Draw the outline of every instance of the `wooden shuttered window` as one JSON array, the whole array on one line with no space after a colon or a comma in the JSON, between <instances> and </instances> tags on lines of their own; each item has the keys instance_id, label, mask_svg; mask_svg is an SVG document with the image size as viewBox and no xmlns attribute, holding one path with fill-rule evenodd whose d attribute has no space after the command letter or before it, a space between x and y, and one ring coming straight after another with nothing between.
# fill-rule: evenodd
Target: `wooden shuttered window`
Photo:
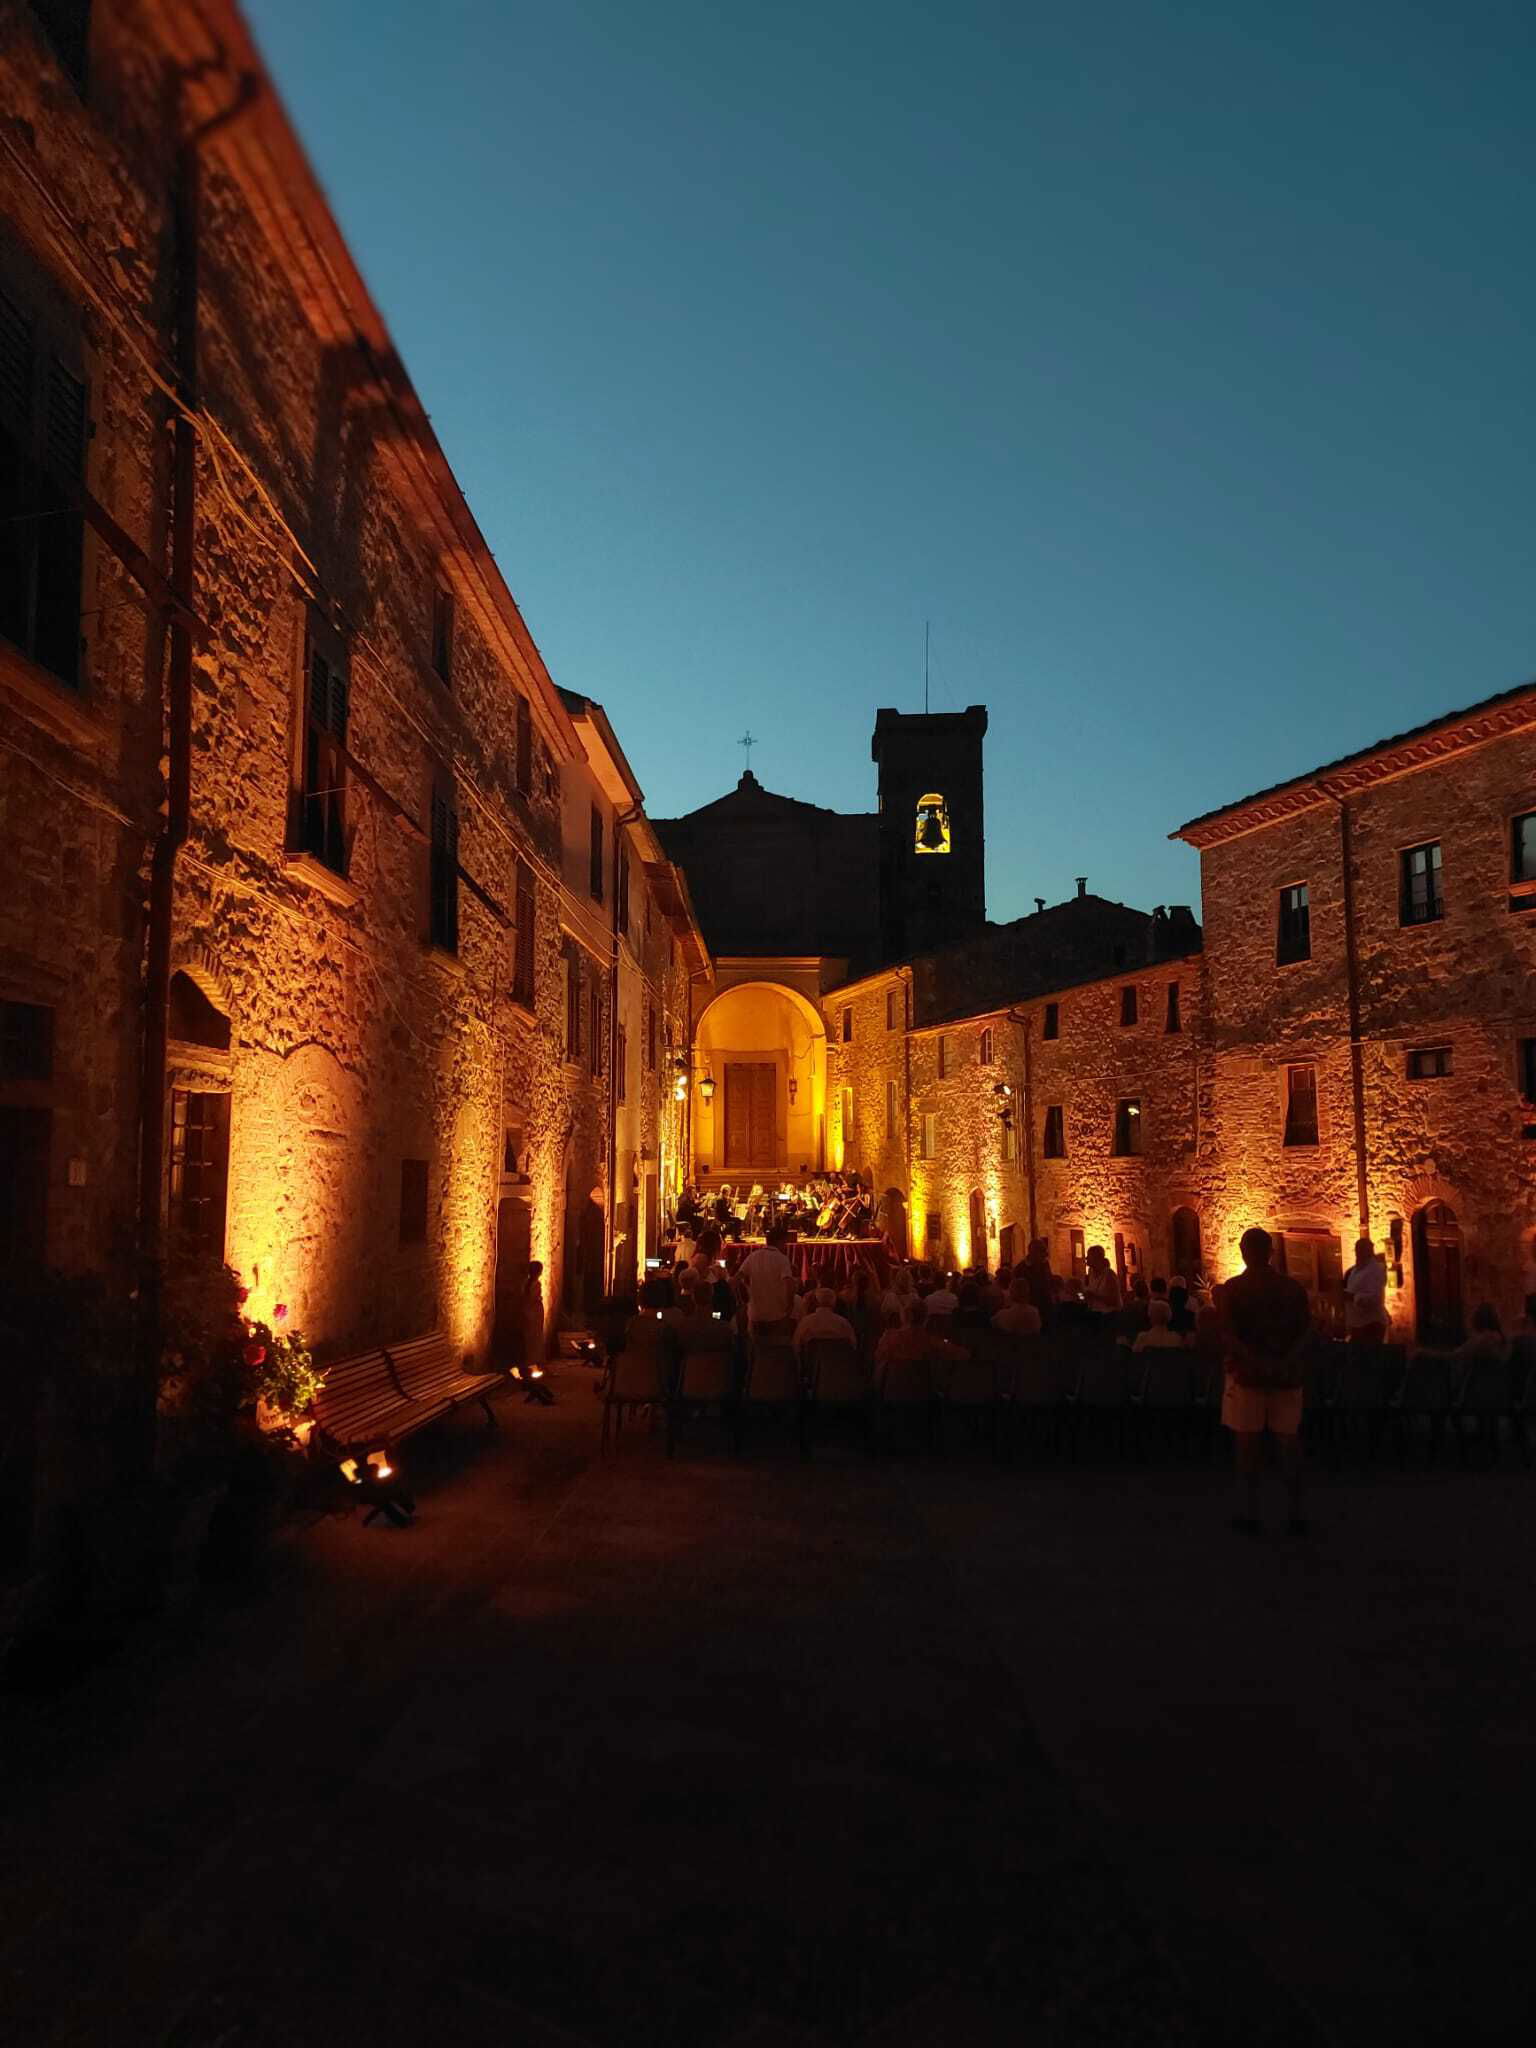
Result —
<instances>
[{"instance_id":1,"label":"wooden shuttered window","mask_svg":"<svg viewBox=\"0 0 1536 2048\"><path fill-rule=\"evenodd\" d=\"M534 1008L535 997L536 898L532 871L526 861L518 860L515 901L516 905L512 992L513 1000L530 1009Z\"/></svg>"},{"instance_id":2,"label":"wooden shuttered window","mask_svg":"<svg viewBox=\"0 0 1536 2048\"><path fill-rule=\"evenodd\" d=\"M514 776L516 792L526 798L532 794L533 772L533 755L531 711L527 699L519 695L517 702Z\"/></svg>"},{"instance_id":3,"label":"wooden shuttered window","mask_svg":"<svg viewBox=\"0 0 1536 2048\"><path fill-rule=\"evenodd\" d=\"M82 493L87 424L86 384L47 348L28 313L8 294L0 290L0 600L0 633L58 679L77 686L81 670L81 586L84 556Z\"/></svg>"},{"instance_id":4,"label":"wooden shuttered window","mask_svg":"<svg viewBox=\"0 0 1536 2048\"><path fill-rule=\"evenodd\" d=\"M349 685L342 667L313 643L309 650L299 834L300 847L340 875L346 875L349 851L346 828L347 740L349 717Z\"/></svg>"},{"instance_id":5,"label":"wooden shuttered window","mask_svg":"<svg viewBox=\"0 0 1536 2048\"><path fill-rule=\"evenodd\" d=\"M451 790L437 790L432 796L429 874L429 930L431 943L445 952L457 953L459 940L459 818Z\"/></svg>"},{"instance_id":6,"label":"wooden shuttered window","mask_svg":"<svg viewBox=\"0 0 1536 2048\"><path fill-rule=\"evenodd\" d=\"M172 1091L168 1199L170 1235L183 1246L215 1259L223 1257L227 1206L230 1096L226 1093L177 1089Z\"/></svg>"}]
</instances>

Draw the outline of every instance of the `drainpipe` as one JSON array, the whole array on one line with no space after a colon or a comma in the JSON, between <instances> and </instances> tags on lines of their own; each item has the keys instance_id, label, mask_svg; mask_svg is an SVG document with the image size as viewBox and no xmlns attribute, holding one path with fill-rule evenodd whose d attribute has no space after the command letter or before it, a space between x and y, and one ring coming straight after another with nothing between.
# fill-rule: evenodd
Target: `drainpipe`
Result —
<instances>
[{"instance_id":1,"label":"drainpipe","mask_svg":"<svg viewBox=\"0 0 1536 2048\"><path fill-rule=\"evenodd\" d=\"M1339 811L1345 941L1354 1144L1356 1171L1358 1224L1361 1236L1370 1234L1370 1223L1359 977L1355 915L1351 816L1347 799L1335 798Z\"/></svg>"},{"instance_id":2,"label":"drainpipe","mask_svg":"<svg viewBox=\"0 0 1536 2048\"><path fill-rule=\"evenodd\" d=\"M1030 1020L1028 1014L1015 1007L1009 1010L1009 1017L1020 1024L1023 1034L1023 1100L1021 1106L1021 1136L1024 1150L1030 1246L1038 1237L1036 1179L1033 1133L1033 1088Z\"/></svg>"},{"instance_id":3,"label":"drainpipe","mask_svg":"<svg viewBox=\"0 0 1536 2048\"><path fill-rule=\"evenodd\" d=\"M167 676L167 766L164 822L151 854L145 941L145 1031L141 1100L138 1220L140 1311L148 1367L154 1373L158 1363L160 1268L163 1250L162 1195L166 1114L165 1087L176 868L190 828L193 643L191 621L195 613L196 432L192 417L198 406L199 229L202 146L255 104L260 82L247 73L231 106L182 138L178 146L172 198L174 353L179 401L173 428L171 589L177 601L169 618L170 649Z\"/></svg>"}]
</instances>

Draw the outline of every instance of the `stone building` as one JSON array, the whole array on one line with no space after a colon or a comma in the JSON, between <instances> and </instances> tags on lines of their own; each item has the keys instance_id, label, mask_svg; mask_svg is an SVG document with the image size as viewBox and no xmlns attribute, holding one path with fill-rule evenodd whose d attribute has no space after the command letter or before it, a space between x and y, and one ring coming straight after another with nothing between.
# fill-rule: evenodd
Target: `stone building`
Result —
<instances>
[{"instance_id":1,"label":"stone building","mask_svg":"<svg viewBox=\"0 0 1536 2048\"><path fill-rule=\"evenodd\" d=\"M1200 1141L1209 1237L1224 1247L1250 1219L1283 1231L1286 1263L1312 1286L1332 1284L1362 1226L1389 1248L1390 1302L1398 1328L1428 1340L1453 1340L1481 1299L1511 1316L1536 1280L1536 689L1528 684L1431 722L1185 824L1178 835L1200 850L1206 936L1206 1097Z\"/></svg>"},{"instance_id":2,"label":"stone building","mask_svg":"<svg viewBox=\"0 0 1536 2048\"><path fill-rule=\"evenodd\" d=\"M0 612L5 852L15 886L0 901L0 1260L132 1275L183 1243L238 1266L260 1315L278 1305L326 1349L439 1327L478 1353L516 1341L515 1301L531 1256L547 1264L547 1301L582 1313L653 1236L685 1163L679 1080L693 980L708 970L684 880L650 831L636 783L599 707L557 691L486 547L232 5L116 4L7 8L0 31L0 405L8 534Z\"/></svg>"}]
</instances>

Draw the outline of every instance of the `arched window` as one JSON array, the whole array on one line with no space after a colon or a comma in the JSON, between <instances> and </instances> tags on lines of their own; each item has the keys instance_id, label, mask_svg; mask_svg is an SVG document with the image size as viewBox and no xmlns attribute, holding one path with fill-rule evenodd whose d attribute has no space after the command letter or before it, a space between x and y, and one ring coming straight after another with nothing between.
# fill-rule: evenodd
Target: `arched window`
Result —
<instances>
[{"instance_id":1,"label":"arched window","mask_svg":"<svg viewBox=\"0 0 1536 2048\"><path fill-rule=\"evenodd\" d=\"M946 854L951 850L951 836L947 805L941 793L926 793L919 798L916 808L914 845L917 855Z\"/></svg>"},{"instance_id":2,"label":"arched window","mask_svg":"<svg viewBox=\"0 0 1536 2048\"><path fill-rule=\"evenodd\" d=\"M215 1005L193 979L184 972L177 971L171 978L168 1008L168 1032L171 1039L212 1050L229 1051L231 1042L230 1019Z\"/></svg>"}]
</instances>

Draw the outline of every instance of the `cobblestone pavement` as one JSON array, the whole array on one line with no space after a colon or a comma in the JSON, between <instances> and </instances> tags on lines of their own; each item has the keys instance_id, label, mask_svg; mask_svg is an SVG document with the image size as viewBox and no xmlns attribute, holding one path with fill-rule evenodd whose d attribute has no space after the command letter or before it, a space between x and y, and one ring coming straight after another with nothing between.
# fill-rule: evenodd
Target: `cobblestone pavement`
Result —
<instances>
[{"instance_id":1,"label":"cobblestone pavement","mask_svg":"<svg viewBox=\"0 0 1536 2048\"><path fill-rule=\"evenodd\" d=\"M463 1417L413 1458L423 1512L407 1533L331 1520L291 1537L262 1596L160 1635L55 1699L1 1706L0 2034L21 2043L247 2048L354 2040L778 2048L778 2044L1209 2043L1460 2043L1528 2038L1536 1776L1530 1769L1534 1483L1525 1473L1382 1474L1321 1482L1318 1537L1251 1543L1230 1533L1217 1469L997 1470L978 1457L877 1463L829 1449L806 1467L776 1447L733 1461L704 1433L670 1465L643 1432L599 1464L589 1378L566 1372L556 1409L505 1408L499 1437Z\"/></svg>"}]
</instances>

